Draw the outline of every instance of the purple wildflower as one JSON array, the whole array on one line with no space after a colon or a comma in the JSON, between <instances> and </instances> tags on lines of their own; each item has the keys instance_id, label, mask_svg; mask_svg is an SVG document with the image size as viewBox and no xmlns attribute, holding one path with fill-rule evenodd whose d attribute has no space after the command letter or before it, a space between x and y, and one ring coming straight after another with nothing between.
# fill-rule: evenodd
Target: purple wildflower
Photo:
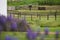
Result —
<instances>
[{"instance_id":1,"label":"purple wildflower","mask_svg":"<svg viewBox=\"0 0 60 40\"><path fill-rule=\"evenodd\" d=\"M55 40L58 40L59 36L59 31L56 31L55 36Z\"/></svg>"},{"instance_id":2,"label":"purple wildflower","mask_svg":"<svg viewBox=\"0 0 60 40\"><path fill-rule=\"evenodd\" d=\"M11 40L11 38L8 34L5 38L5 40Z\"/></svg>"},{"instance_id":3,"label":"purple wildflower","mask_svg":"<svg viewBox=\"0 0 60 40\"><path fill-rule=\"evenodd\" d=\"M12 31L16 31L17 29L17 23L16 22L12 22L11 25L11 27Z\"/></svg>"},{"instance_id":4,"label":"purple wildflower","mask_svg":"<svg viewBox=\"0 0 60 40\"><path fill-rule=\"evenodd\" d=\"M32 34L32 40L36 40L37 34L38 33L34 32Z\"/></svg>"},{"instance_id":5,"label":"purple wildflower","mask_svg":"<svg viewBox=\"0 0 60 40\"><path fill-rule=\"evenodd\" d=\"M32 30L28 29L27 32L27 36L28 40L36 40L37 34L36 32L32 32Z\"/></svg>"},{"instance_id":6,"label":"purple wildflower","mask_svg":"<svg viewBox=\"0 0 60 40\"><path fill-rule=\"evenodd\" d=\"M2 15L1 17L0 15L0 25L7 23L6 22L6 17Z\"/></svg>"},{"instance_id":7,"label":"purple wildflower","mask_svg":"<svg viewBox=\"0 0 60 40\"><path fill-rule=\"evenodd\" d=\"M12 36L6 35L5 40L18 40L18 38L14 36Z\"/></svg>"},{"instance_id":8,"label":"purple wildflower","mask_svg":"<svg viewBox=\"0 0 60 40\"><path fill-rule=\"evenodd\" d=\"M12 15L8 16L7 17L7 21L12 21L13 19Z\"/></svg>"},{"instance_id":9,"label":"purple wildflower","mask_svg":"<svg viewBox=\"0 0 60 40\"><path fill-rule=\"evenodd\" d=\"M28 29L27 32L27 36L28 40L32 40L32 31Z\"/></svg>"},{"instance_id":10,"label":"purple wildflower","mask_svg":"<svg viewBox=\"0 0 60 40\"><path fill-rule=\"evenodd\" d=\"M21 20L21 21L23 25L27 24L26 20Z\"/></svg>"},{"instance_id":11,"label":"purple wildflower","mask_svg":"<svg viewBox=\"0 0 60 40\"><path fill-rule=\"evenodd\" d=\"M28 27L27 28L28 24L26 21L27 20L21 20L21 22L19 24L20 28L19 26L21 32L25 32L26 31Z\"/></svg>"},{"instance_id":12,"label":"purple wildflower","mask_svg":"<svg viewBox=\"0 0 60 40\"><path fill-rule=\"evenodd\" d=\"M45 35L48 35L49 31L47 26L45 29Z\"/></svg>"},{"instance_id":13,"label":"purple wildflower","mask_svg":"<svg viewBox=\"0 0 60 40\"><path fill-rule=\"evenodd\" d=\"M18 38L14 36L13 37L12 35L11 40L18 40Z\"/></svg>"},{"instance_id":14,"label":"purple wildflower","mask_svg":"<svg viewBox=\"0 0 60 40\"><path fill-rule=\"evenodd\" d=\"M6 24L7 20L6 22L6 17L2 15L1 17L0 15L0 24L3 28L4 31L6 31Z\"/></svg>"}]
</instances>

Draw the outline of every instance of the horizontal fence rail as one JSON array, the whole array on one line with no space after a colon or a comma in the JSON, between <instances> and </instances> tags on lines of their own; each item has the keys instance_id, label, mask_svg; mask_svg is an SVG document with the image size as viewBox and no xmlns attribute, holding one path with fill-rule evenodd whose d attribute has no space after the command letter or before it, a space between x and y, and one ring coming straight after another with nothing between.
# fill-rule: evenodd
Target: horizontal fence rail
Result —
<instances>
[{"instance_id":1,"label":"horizontal fence rail","mask_svg":"<svg viewBox=\"0 0 60 40\"><path fill-rule=\"evenodd\" d=\"M18 19L20 15L21 16L24 15L24 17L27 16L31 16L31 21L32 19L32 17L35 16L40 18L41 20L41 16L46 16L47 18L47 20L49 20L49 16L54 16L56 21L58 15L60 15L60 11L55 10L53 11L49 10L51 11L34 11L36 12L32 11L28 11L30 12L24 11L18 11L20 12L16 11L8 11L9 14L18 15Z\"/></svg>"}]
</instances>

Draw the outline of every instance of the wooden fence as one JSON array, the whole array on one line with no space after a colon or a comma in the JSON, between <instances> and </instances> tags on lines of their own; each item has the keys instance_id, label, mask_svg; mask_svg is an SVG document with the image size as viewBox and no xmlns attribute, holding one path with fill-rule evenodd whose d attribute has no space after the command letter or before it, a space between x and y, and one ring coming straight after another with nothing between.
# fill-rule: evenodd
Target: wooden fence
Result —
<instances>
[{"instance_id":1,"label":"wooden fence","mask_svg":"<svg viewBox=\"0 0 60 40\"><path fill-rule=\"evenodd\" d=\"M46 16L48 21L50 17L48 17L53 15L55 18L56 21L58 15L60 15L60 11L59 13L57 10L55 12L51 12L47 13L43 12L28 12L30 13L22 12L11 12L7 14L10 14L8 15L13 14L13 16L18 15L17 19L18 18L20 18L23 14L25 18L25 16L30 16L30 17L32 21L33 16L35 16L39 18L40 20L41 18L41 16Z\"/></svg>"},{"instance_id":2,"label":"wooden fence","mask_svg":"<svg viewBox=\"0 0 60 40\"><path fill-rule=\"evenodd\" d=\"M60 5L54 5L56 6L52 5L54 6L42 5L32 5L31 10L60 10ZM29 8L30 10L29 5L22 5L18 6L8 6L8 9L6 10L29 10Z\"/></svg>"}]
</instances>

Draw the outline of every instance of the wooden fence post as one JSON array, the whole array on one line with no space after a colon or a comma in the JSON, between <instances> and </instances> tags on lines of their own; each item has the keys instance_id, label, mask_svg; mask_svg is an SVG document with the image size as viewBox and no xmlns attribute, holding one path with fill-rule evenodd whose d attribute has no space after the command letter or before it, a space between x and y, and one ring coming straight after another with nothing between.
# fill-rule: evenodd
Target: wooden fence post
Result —
<instances>
[{"instance_id":1,"label":"wooden fence post","mask_svg":"<svg viewBox=\"0 0 60 40\"><path fill-rule=\"evenodd\" d=\"M24 14L24 21L26 18L26 14Z\"/></svg>"},{"instance_id":2,"label":"wooden fence post","mask_svg":"<svg viewBox=\"0 0 60 40\"><path fill-rule=\"evenodd\" d=\"M55 13L54 12L55 16L55 21L57 17L57 9Z\"/></svg>"},{"instance_id":3,"label":"wooden fence post","mask_svg":"<svg viewBox=\"0 0 60 40\"><path fill-rule=\"evenodd\" d=\"M31 15L31 22L32 20L32 13Z\"/></svg>"},{"instance_id":4,"label":"wooden fence post","mask_svg":"<svg viewBox=\"0 0 60 40\"><path fill-rule=\"evenodd\" d=\"M41 14L39 14L39 18L41 21Z\"/></svg>"},{"instance_id":5,"label":"wooden fence post","mask_svg":"<svg viewBox=\"0 0 60 40\"><path fill-rule=\"evenodd\" d=\"M47 14L47 20L49 20L49 14Z\"/></svg>"},{"instance_id":6,"label":"wooden fence post","mask_svg":"<svg viewBox=\"0 0 60 40\"><path fill-rule=\"evenodd\" d=\"M38 14L37 12L37 16L38 18Z\"/></svg>"},{"instance_id":7,"label":"wooden fence post","mask_svg":"<svg viewBox=\"0 0 60 40\"><path fill-rule=\"evenodd\" d=\"M20 18L21 16L21 11L20 13Z\"/></svg>"},{"instance_id":8,"label":"wooden fence post","mask_svg":"<svg viewBox=\"0 0 60 40\"><path fill-rule=\"evenodd\" d=\"M19 12L18 14L18 20L19 18Z\"/></svg>"}]
</instances>

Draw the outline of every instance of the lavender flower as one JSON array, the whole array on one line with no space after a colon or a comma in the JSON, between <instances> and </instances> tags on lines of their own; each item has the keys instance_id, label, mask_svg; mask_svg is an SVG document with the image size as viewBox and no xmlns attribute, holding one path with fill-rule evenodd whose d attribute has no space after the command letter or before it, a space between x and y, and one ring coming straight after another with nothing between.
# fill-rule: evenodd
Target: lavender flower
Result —
<instances>
[{"instance_id":1,"label":"lavender flower","mask_svg":"<svg viewBox=\"0 0 60 40\"><path fill-rule=\"evenodd\" d=\"M18 40L18 38L14 36L12 36L6 35L5 40Z\"/></svg>"},{"instance_id":2,"label":"lavender flower","mask_svg":"<svg viewBox=\"0 0 60 40\"><path fill-rule=\"evenodd\" d=\"M6 22L6 17L2 15L1 17L0 15L0 25L7 23Z\"/></svg>"},{"instance_id":3,"label":"lavender flower","mask_svg":"<svg viewBox=\"0 0 60 40\"><path fill-rule=\"evenodd\" d=\"M59 36L59 31L56 31L55 36L55 40L58 40Z\"/></svg>"},{"instance_id":4,"label":"lavender flower","mask_svg":"<svg viewBox=\"0 0 60 40\"><path fill-rule=\"evenodd\" d=\"M22 19L21 22L23 25L27 24L26 20L24 19Z\"/></svg>"},{"instance_id":5,"label":"lavender flower","mask_svg":"<svg viewBox=\"0 0 60 40\"><path fill-rule=\"evenodd\" d=\"M27 36L28 40L32 40L32 32L29 28L27 31Z\"/></svg>"},{"instance_id":6,"label":"lavender flower","mask_svg":"<svg viewBox=\"0 0 60 40\"><path fill-rule=\"evenodd\" d=\"M4 31L6 31L6 24L7 20L6 22L6 17L2 15L1 17L0 15L0 24L3 28Z\"/></svg>"},{"instance_id":7,"label":"lavender flower","mask_svg":"<svg viewBox=\"0 0 60 40\"><path fill-rule=\"evenodd\" d=\"M11 38L8 34L5 38L5 40L11 40Z\"/></svg>"},{"instance_id":8,"label":"lavender flower","mask_svg":"<svg viewBox=\"0 0 60 40\"><path fill-rule=\"evenodd\" d=\"M36 40L37 34L36 32L32 32L29 28L27 31L27 36L28 40Z\"/></svg>"},{"instance_id":9,"label":"lavender flower","mask_svg":"<svg viewBox=\"0 0 60 40\"><path fill-rule=\"evenodd\" d=\"M48 35L49 31L47 26L45 29L45 35Z\"/></svg>"},{"instance_id":10,"label":"lavender flower","mask_svg":"<svg viewBox=\"0 0 60 40\"><path fill-rule=\"evenodd\" d=\"M11 40L18 40L18 38L14 36L13 37L12 35Z\"/></svg>"},{"instance_id":11,"label":"lavender flower","mask_svg":"<svg viewBox=\"0 0 60 40\"><path fill-rule=\"evenodd\" d=\"M34 32L32 34L32 40L36 40L37 36L37 34L38 33Z\"/></svg>"},{"instance_id":12,"label":"lavender flower","mask_svg":"<svg viewBox=\"0 0 60 40\"><path fill-rule=\"evenodd\" d=\"M0 15L0 40L1 40L1 34L4 29L5 29L6 17L2 15Z\"/></svg>"},{"instance_id":13,"label":"lavender flower","mask_svg":"<svg viewBox=\"0 0 60 40\"><path fill-rule=\"evenodd\" d=\"M11 29L12 31L16 31L17 29L17 23L16 22L12 22L11 25Z\"/></svg>"},{"instance_id":14,"label":"lavender flower","mask_svg":"<svg viewBox=\"0 0 60 40\"><path fill-rule=\"evenodd\" d=\"M19 27L21 32L26 32L26 31L28 27L27 28L28 24L26 21L27 20L21 20L20 24L19 22Z\"/></svg>"},{"instance_id":15,"label":"lavender flower","mask_svg":"<svg viewBox=\"0 0 60 40\"><path fill-rule=\"evenodd\" d=\"M13 19L12 15L8 16L7 17L7 21L12 21Z\"/></svg>"}]
</instances>

